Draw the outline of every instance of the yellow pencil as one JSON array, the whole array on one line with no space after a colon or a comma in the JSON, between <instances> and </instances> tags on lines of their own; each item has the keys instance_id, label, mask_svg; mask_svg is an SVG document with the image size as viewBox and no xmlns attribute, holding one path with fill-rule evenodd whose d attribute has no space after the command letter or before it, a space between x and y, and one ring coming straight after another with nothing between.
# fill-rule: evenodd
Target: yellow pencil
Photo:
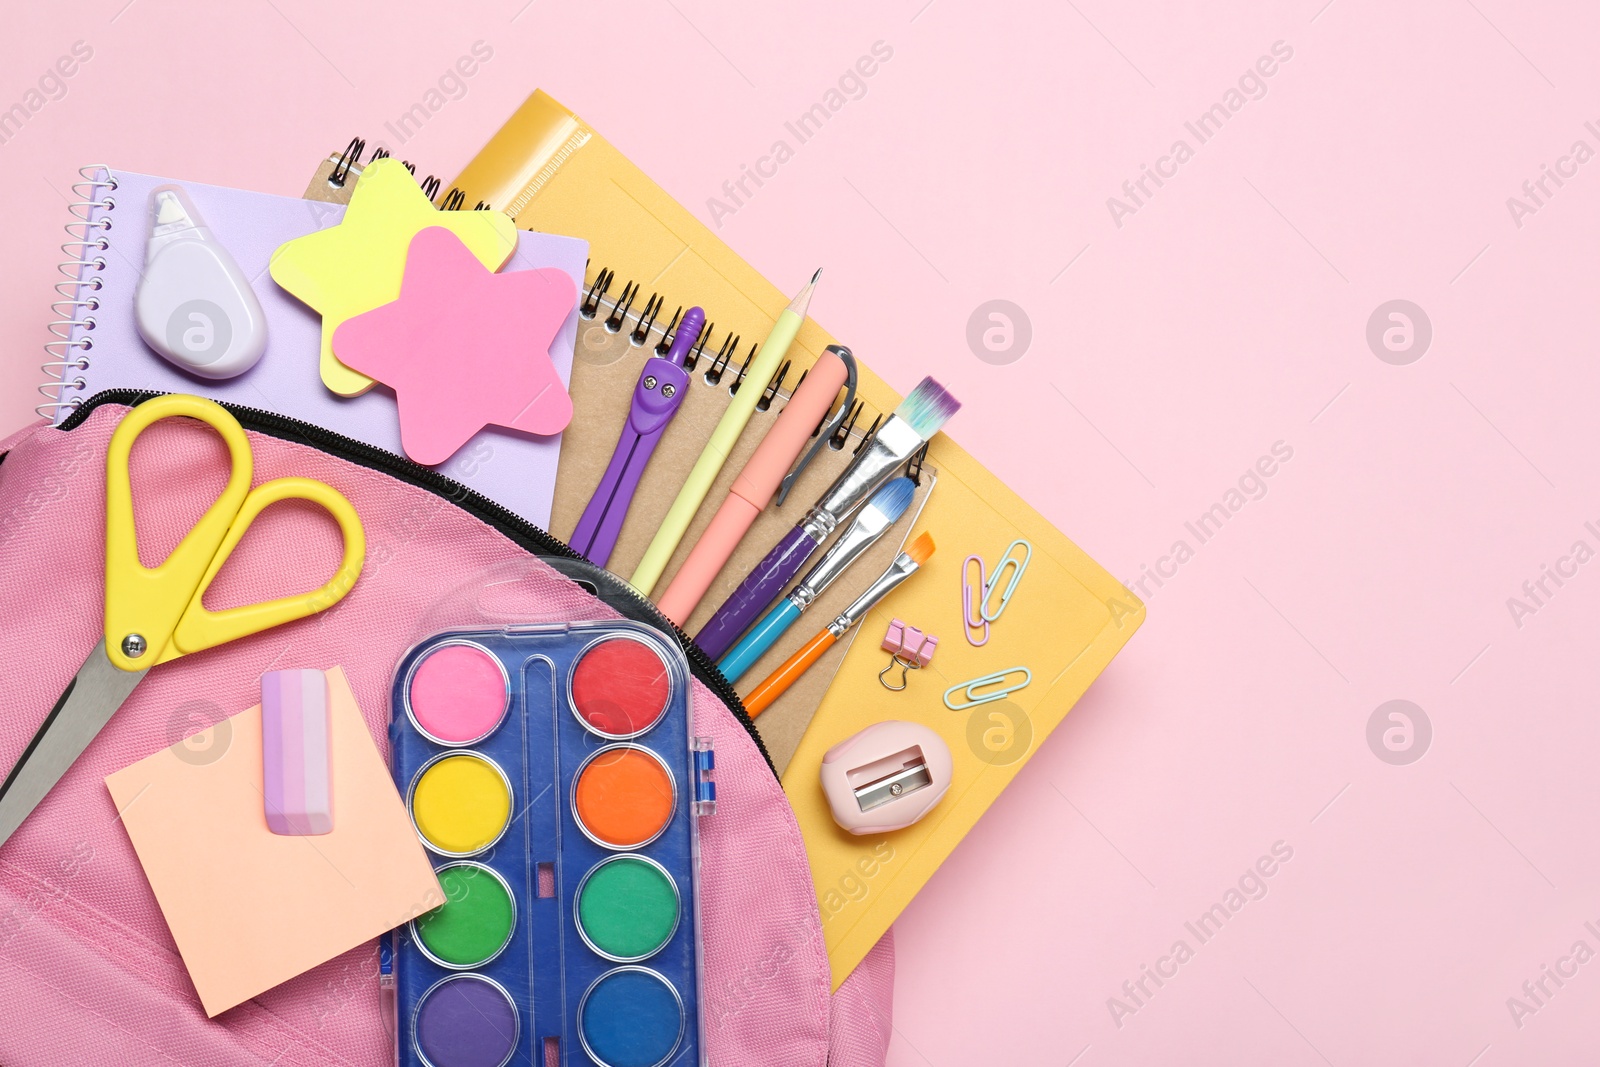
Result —
<instances>
[{"instance_id":1,"label":"yellow pencil","mask_svg":"<svg viewBox=\"0 0 1600 1067\"><path fill-rule=\"evenodd\" d=\"M820 273L820 267L810 281L781 313L745 375L745 380L711 435L690 474L629 581L641 594L650 594L752 415L761 396L803 322Z\"/></svg>"}]
</instances>

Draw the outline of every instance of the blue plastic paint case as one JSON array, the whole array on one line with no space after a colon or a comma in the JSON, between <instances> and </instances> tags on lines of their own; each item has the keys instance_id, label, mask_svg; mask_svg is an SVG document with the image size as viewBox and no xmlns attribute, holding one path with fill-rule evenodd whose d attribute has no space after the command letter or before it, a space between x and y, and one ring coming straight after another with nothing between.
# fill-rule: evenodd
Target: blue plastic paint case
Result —
<instances>
[{"instance_id":1,"label":"blue plastic paint case","mask_svg":"<svg viewBox=\"0 0 1600 1067\"><path fill-rule=\"evenodd\" d=\"M392 774L443 887L445 904L392 931L383 949L381 980L392 991L397 1060L402 1067L658 1067L703 1064L697 820L715 809L710 744L692 737L688 667L679 648L645 625L616 621L451 631L429 637L401 657L392 685L390 734Z\"/></svg>"}]
</instances>

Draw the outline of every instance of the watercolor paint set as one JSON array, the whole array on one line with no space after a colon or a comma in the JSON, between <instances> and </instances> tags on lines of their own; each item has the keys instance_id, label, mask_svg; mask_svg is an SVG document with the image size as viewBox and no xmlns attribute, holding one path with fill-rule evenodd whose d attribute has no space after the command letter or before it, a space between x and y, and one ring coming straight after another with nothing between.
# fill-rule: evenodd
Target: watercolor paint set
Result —
<instances>
[{"instance_id":1,"label":"watercolor paint set","mask_svg":"<svg viewBox=\"0 0 1600 1067\"><path fill-rule=\"evenodd\" d=\"M651 1067L702 1064L697 819L715 810L710 744L692 737L687 668L681 650L648 627L625 621L442 632L411 648L395 669L390 733L393 777L438 876L446 903L396 930L385 954L393 989L399 1063L405 1067L501 1067L512 1062L550 1067Z\"/></svg>"}]
</instances>

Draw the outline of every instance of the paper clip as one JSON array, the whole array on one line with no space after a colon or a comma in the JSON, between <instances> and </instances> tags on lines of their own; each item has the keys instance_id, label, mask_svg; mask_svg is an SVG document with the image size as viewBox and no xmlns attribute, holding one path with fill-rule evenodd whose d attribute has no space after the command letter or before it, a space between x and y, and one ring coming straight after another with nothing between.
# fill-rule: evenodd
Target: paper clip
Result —
<instances>
[{"instance_id":1,"label":"paper clip","mask_svg":"<svg viewBox=\"0 0 1600 1067\"><path fill-rule=\"evenodd\" d=\"M969 555L963 562L961 595L962 599L962 613L964 634L970 645L977 647L985 645L989 638L989 621L984 618L984 606L988 591L983 559L976 555ZM968 579L971 566L976 562L978 579L976 591ZM981 633L981 639L974 638L974 632Z\"/></svg>"},{"instance_id":2,"label":"paper clip","mask_svg":"<svg viewBox=\"0 0 1600 1067\"><path fill-rule=\"evenodd\" d=\"M986 623L992 623L999 620L1031 560L1032 546L1026 539L1018 538L1008 545L997 567L983 588L983 597L980 607L980 617ZM998 606L991 609L991 599L993 591L1000 586L1002 576L1006 574L1009 567L1013 570L1003 590ZM1024 552L1020 558L1012 554L1020 546Z\"/></svg>"},{"instance_id":3,"label":"paper clip","mask_svg":"<svg viewBox=\"0 0 1600 1067\"><path fill-rule=\"evenodd\" d=\"M946 690L943 697L945 705L952 711L960 711L998 700L1024 688L1031 682L1031 672L1027 667L1018 666L960 683ZM1007 679L1016 674L1022 675L1021 682L1007 685ZM958 694L964 695L965 701L959 704L951 699ZM985 691L986 687L999 687Z\"/></svg>"}]
</instances>

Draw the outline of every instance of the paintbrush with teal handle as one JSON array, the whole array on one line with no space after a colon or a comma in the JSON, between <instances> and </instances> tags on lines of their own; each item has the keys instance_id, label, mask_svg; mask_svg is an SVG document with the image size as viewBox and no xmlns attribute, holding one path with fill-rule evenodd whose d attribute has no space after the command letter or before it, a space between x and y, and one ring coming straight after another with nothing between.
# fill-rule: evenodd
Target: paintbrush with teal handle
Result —
<instances>
[{"instance_id":1,"label":"paintbrush with teal handle","mask_svg":"<svg viewBox=\"0 0 1600 1067\"><path fill-rule=\"evenodd\" d=\"M736 682L800 616L807 607L896 523L909 507L914 496L915 484L909 476L891 480L873 496L850 527L787 596L778 601L717 664L729 682Z\"/></svg>"}]
</instances>

